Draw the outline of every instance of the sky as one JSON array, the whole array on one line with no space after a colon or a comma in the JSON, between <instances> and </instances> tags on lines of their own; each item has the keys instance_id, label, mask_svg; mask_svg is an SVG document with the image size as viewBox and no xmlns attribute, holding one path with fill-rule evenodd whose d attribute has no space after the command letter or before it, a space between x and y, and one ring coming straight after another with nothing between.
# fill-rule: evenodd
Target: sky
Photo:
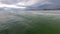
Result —
<instances>
[{"instance_id":1,"label":"sky","mask_svg":"<svg viewBox=\"0 0 60 34\"><path fill-rule=\"evenodd\" d=\"M60 8L60 0L0 0L0 7L7 7L11 8L9 7L13 8L25 8L27 6L33 7L37 7L40 6L38 7L43 6L42 8L45 8L43 7L48 6L47 8ZM23 6L24 6L25 7L23 7Z\"/></svg>"},{"instance_id":2,"label":"sky","mask_svg":"<svg viewBox=\"0 0 60 34\"><path fill-rule=\"evenodd\" d=\"M46 0L22 0L24 1L20 0L22 1L14 0L0 0L0 5L5 5L6 7L7 3L9 5L10 3L10 5L14 4L12 5L24 6L31 6L36 4L40 4Z\"/></svg>"}]
</instances>

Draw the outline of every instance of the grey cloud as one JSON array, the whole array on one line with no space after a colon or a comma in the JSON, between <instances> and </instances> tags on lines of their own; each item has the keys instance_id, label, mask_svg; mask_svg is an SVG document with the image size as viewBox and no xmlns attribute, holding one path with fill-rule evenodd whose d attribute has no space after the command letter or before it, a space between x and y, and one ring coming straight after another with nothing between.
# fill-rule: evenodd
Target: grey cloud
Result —
<instances>
[{"instance_id":1,"label":"grey cloud","mask_svg":"<svg viewBox=\"0 0 60 34\"><path fill-rule=\"evenodd\" d=\"M27 6L27 8L31 8L29 7L34 8L45 9L55 9L60 8L60 0L44 0L44 1L40 3L41 2L37 2L36 4L29 6ZM15 4L21 2L26 0L23 0L0 0L0 2L2 2L4 4ZM29 1L27 0L25 1ZM33 3L34 3L34 2L33 1ZM50 3L51 3L51 4L50 5Z\"/></svg>"},{"instance_id":2,"label":"grey cloud","mask_svg":"<svg viewBox=\"0 0 60 34\"><path fill-rule=\"evenodd\" d=\"M21 1L22 0L0 0L0 2L4 3L5 4L14 4Z\"/></svg>"}]
</instances>

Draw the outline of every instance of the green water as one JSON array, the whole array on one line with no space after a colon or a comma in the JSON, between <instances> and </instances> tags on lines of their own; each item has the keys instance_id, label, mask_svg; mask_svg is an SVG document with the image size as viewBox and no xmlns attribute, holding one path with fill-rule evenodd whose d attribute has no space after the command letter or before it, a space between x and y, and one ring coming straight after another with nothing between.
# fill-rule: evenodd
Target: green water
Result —
<instances>
[{"instance_id":1,"label":"green water","mask_svg":"<svg viewBox=\"0 0 60 34\"><path fill-rule=\"evenodd\" d=\"M60 34L60 15L43 15L37 14L33 15L27 14L23 15L17 14L19 15L14 15L16 18L17 16L17 18L7 21L8 27L7 29L0 30L0 34Z\"/></svg>"}]
</instances>

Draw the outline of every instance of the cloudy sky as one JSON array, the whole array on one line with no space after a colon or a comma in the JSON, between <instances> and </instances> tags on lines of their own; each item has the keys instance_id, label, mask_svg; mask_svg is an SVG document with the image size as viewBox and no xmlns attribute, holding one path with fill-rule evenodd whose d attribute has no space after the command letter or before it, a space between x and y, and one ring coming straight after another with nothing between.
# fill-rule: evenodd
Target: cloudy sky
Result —
<instances>
[{"instance_id":1,"label":"cloudy sky","mask_svg":"<svg viewBox=\"0 0 60 34\"><path fill-rule=\"evenodd\" d=\"M11 4L15 5L24 6L30 6L38 4L42 4L40 3L44 4L41 2L45 2L45 0L0 0L0 3L1 5L6 4L4 5L8 4L13 5Z\"/></svg>"},{"instance_id":2,"label":"cloudy sky","mask_svg":"<svg viewBox=\"0 0 60 34\"><path fill-rule=\"evenodd\" d=\"M45 6L49 6L46 8L60 8L60 0L0 0L0 7L14 7L21 8L19 7L24 8L26 8L21 6L33 6L31 7L43 6L44 7Z\"/></svg>"}]
</instances>

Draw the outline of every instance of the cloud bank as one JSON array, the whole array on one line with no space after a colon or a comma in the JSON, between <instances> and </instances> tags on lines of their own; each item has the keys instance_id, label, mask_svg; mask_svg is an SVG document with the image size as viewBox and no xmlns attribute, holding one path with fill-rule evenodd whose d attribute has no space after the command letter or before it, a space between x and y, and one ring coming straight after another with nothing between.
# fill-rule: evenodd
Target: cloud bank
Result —
<instances>
[{"instance_id":1,"label":"cloud bank","mask_svg":"<svg viewBox=\"0 0 60 34\"><path fill-rule=\"evenodd\" d=\"M7 6L6 4L8 4L12 5L10 4L21 6L36 6L36 4L41 5L45 4L45 3L49 4L51 3L46 1L48 0L19 0L21 1L17 0L0 0L1 4L0 2L1 5L5 4ZM15 3L15 1L16 1L16 2ZM19 1L19 2L18 3L18 1ZM8 3L6 3L6 2L7 2Z\"/></svg>"},{"instance_id":2,"label":"cloud bank","mask_svg":"<svg viewBox=\"0 0 60 34\"><path fill-rule=\"evenodd\" d=\"M0 0L0 7L4 7L15 8L26 8L27 6L30 7L34 7L32 8L37 7L44 9L46 8L47 9L51 8L50 9L60 8L60 3L59 5L60 1L60 0Z\"/></svg>"}]
</instances>

